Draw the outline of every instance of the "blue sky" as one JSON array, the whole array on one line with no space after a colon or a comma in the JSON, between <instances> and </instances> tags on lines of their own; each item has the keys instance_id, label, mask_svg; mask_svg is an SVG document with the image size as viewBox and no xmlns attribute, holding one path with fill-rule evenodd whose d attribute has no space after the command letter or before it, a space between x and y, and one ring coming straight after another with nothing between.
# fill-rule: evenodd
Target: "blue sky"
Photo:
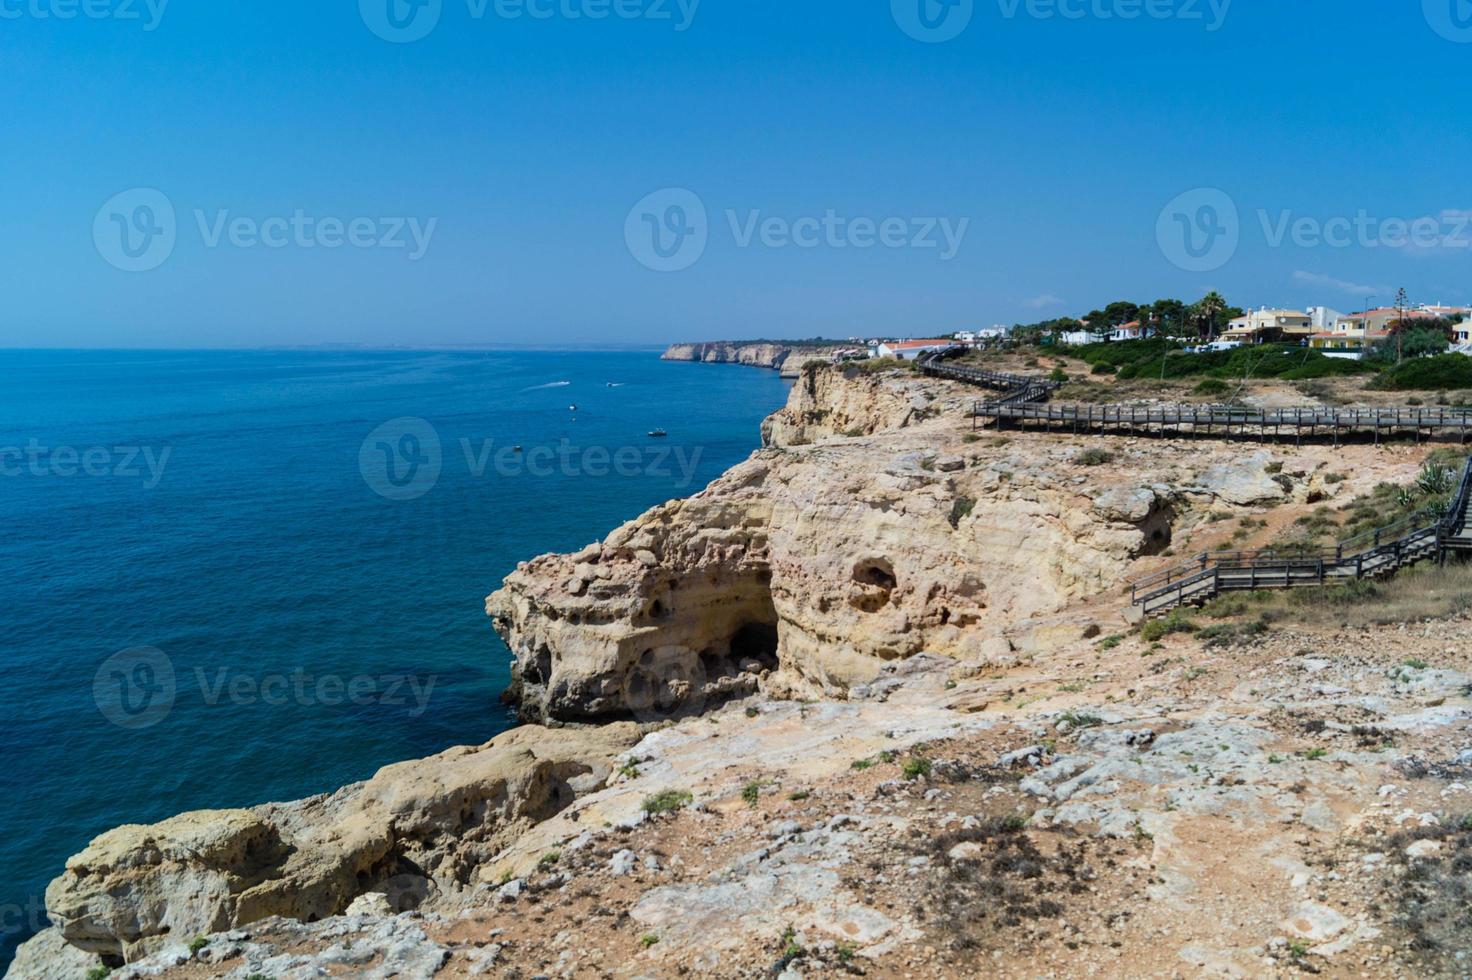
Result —
<instances>
[{"instance_id":1,"label":"blue sky","mask_svg":"<svg viewBox=\"0 0 1472 980\"><path fill-rule=\"evenodd\" d=\"M10 92L0 130L1 187L0 346L249 346L306 343L603 343L727 337L926 333L1084 312L1111 299L1194 298L1215 287L1239 305L1324 303L1348 311L1404 285L1418 302L1472 302L1471 167L1472 19L1465 0L1275 3L1208 0L982 0L948 9L937 0L703 0L538 0L446 0L417 11L401 0L141 0L0 0L0 47ZM1202 260L1185 257L1170 233L1229 228ZM387 41L389 3L419 41ZM1395 223L1429 217L1408 246Z\"/></svg>"}]
</instances>

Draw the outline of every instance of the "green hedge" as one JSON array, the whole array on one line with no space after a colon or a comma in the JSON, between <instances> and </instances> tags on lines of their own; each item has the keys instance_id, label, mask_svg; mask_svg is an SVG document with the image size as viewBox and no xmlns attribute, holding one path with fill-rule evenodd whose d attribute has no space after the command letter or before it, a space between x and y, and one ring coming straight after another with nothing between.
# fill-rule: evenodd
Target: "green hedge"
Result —
<instances>
[{"instance_id":1,"label":"green hedge","mask_svg":"<svg viewBox=\"0 0 1472 980\"><path fill-rule=\"evenodd\" d=\"M1472 357L1459 354L1444 354L1438 356L1412 359L1386 369L1375 381L1372 386L1383 390L1443 390L1472 388Z\"/></svg>"},{"instance_id":2,"label":"green hedge","mask_svg":"<svg viewBox=\"0 0 1472 980\"><path fill-rule=\"evenodd\" d=\"M1119 379L1148 378L1182 379L1193 378L1241 379L1250 372L1253 379L1305 380L1336 376L1374 374L1378 368L1365 362L1327 357L1321 352L1290 344L1266 344L1200 354L1186 354L1176 342L1161 339L1085 345L1071 352L1091 365L1117 371Z\"/></svg>"}]
</instances>

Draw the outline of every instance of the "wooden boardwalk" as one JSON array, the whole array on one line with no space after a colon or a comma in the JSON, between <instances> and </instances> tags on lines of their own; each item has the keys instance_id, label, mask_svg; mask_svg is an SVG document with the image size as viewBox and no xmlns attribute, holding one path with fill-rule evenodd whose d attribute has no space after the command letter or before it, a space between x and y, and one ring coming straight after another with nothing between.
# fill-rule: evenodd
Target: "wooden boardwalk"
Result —
<instances>
[{"instance_id":1,"label":"wooden boardwalk","mask_svg":"<svg viewBox=\"0 0 1472 980\"><path fill-rule=\"evenodd\" d=\"M1293 439L1296 443L1331 439L1335 445L1351 437L1371 437L1377 445L1384 439L1412 437L1417 441L1454 435L1463 446L1472 430L1472 409L1441 407L1363 408L1307 407L1264 409L1235 406L1181 404L1152 406L1108 404L1049 404L1050 397L1061 385L1048 379L986 371L948 362L964 349L959 348L923 356L918 365L927 374L993 389L1003 393L997 398L976 403L973 414L977 428L993 423L1000 430L1009 424L1020 429L1031 427L1082 434L1140 434L1164 438Z\"/></svg>"},{"instance_id":2,"label":"wooden boardwalk","mask_svg":"<svg viewBox=\"0 0 1472 980\"><path fill-rule=\"evenodd\" d=\"M1037 427L1081 433L1129 433L1171 438L1257 438L1261 440L1289 438L1300 444L1306 440L1332 440L1335 445L1352 436L1369 436L1378 444L1383 438L1412 437L1418 442L1441 436L1455 436L1463 446L1472 430L1472 410L1445 408L1341 408L1307 407L1272 409L1184 405L1153 407L1113 405L1058 405L993 401L976 403L974 417L978 426L994 422L999 430L1009 423L1018 428Z\"/></svg>"},{"instance_id":3,"label":"wooden boardwalk","mask_svg":"<svg viewBox=\"0 0 1472 980\"><path fill-rule=\"evenodd\" d=\"M1336 445L1348 435L1372 433L1375 441L1411 433L1417 440L1452 433L1464 444L1472 424L1472 410L1444 408L1343 408L1315 407L1264 409L1218 406L1049 405L1047 401L1060 385L1045 379L986 371L947 362L965 349L955 348L922 356L917 364L926 374L995 389L1000 397L975 405L974 420L994 420L999 428L1009 421L1023 428L1030 424L1079 433L1146 433L1166 438L1205 437L1281 438L1286 432L1297 440L1332 437ZM1225 592L1318 587L1383 576L1428 559L1444 563L1451 554L1471 554L1472 461L1469 457L1457 491L1445 513L1423 512L1339 543L1334 549L1316 552L1210 552L1130 584L1131 601L1148 618L1183 606L1202 604Z\"/></svg>"},{"instance_id":4,"label":"wooden boardwalk","mask_svg":"<svg viewBox=\"0 0 1472 980\"><path fill-rule=\"evenodd\" d=\"M1335 549L1312 553L1281 553L1273 551L1204 553L1186 562L1130 584L1131 600L1147 616L1158 615L1184 605L1199 605L1225 592L1318 587L1390 575L1403 568L1429 559L1444 562L1451 554L1472 552L1472 528L1467 517L1472 497L1472 459L1468 460L1455 496L1444 514L1418 513L1403 520L1343 541Z\"/></svg>"}]
</instances>

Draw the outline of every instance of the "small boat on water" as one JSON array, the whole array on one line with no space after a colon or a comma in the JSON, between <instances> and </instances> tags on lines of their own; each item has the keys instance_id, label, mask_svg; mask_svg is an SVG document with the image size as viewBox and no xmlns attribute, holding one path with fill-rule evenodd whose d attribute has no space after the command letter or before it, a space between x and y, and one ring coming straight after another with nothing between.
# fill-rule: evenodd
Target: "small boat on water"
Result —
<instances>
[{"instance_id":1,"label":"small boat on water","mask_svg":"<svg viewBox=\"0 0 1472 980\"><path fill-rule=\"evenodd\" d=\"M577 412L579 409L577 404L573 404L568 408L572 412Z\"/></svg>"},{"instance_id":2,"label":"small boat on water","mask_svg":"<svg viewBox=\"0 0 1472 980\"><path fill-rule=\"evenodd\" d=\"M668 437L668 432L662 428L656 428L647 434L652 438L664 438Z\"/></svg>"}]
</instances>

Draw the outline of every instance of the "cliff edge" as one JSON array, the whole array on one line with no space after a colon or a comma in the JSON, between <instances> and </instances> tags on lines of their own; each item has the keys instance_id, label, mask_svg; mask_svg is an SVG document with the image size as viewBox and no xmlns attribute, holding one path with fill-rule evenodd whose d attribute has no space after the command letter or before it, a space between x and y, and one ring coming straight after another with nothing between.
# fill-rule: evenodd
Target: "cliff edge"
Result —
<instances>
[{"instance_id":1,"label":"cliff edge","mask_svg":"<svg viewBox=\"0 0 1472 980\"><path fill-rule=\"evenodd\" d=\"M736 342L718 341L705 343L672 345L662 356L663 360L708 363L727 363L779 370L783 377L796 377L805 363L812 359L828 359L839 346L823 344L785 344L778 342Z\"/></svg>"},{"instance_id":2,"label":"cliff edge","mask_svg":"<svg viewBox=\"0 0 1472 980\"><path fill-rule=\"evenodd\" d=\"M1472 933L1464 874L1472 859L1472 572L1449 567L1320 595L1237 596L1137 628L1123 583L1205 550L1274 546L1377 516L1415 486L1427 447L1289 446L981 431L969 415L975 392L911 373L851 367L804 368L786 406L764 424L765 447L692 498L660 505L578 552L524 562L485 605L514 658L512 698L531 724L483 745L385 769L370 781L297 803L198 813L106 833L69 862L46 896L54 926L22 947L11 977L73 978L107 964L118 977L483 976L623 977L1173 975L1462 976Z\"/></svg>"}]
</instances>

